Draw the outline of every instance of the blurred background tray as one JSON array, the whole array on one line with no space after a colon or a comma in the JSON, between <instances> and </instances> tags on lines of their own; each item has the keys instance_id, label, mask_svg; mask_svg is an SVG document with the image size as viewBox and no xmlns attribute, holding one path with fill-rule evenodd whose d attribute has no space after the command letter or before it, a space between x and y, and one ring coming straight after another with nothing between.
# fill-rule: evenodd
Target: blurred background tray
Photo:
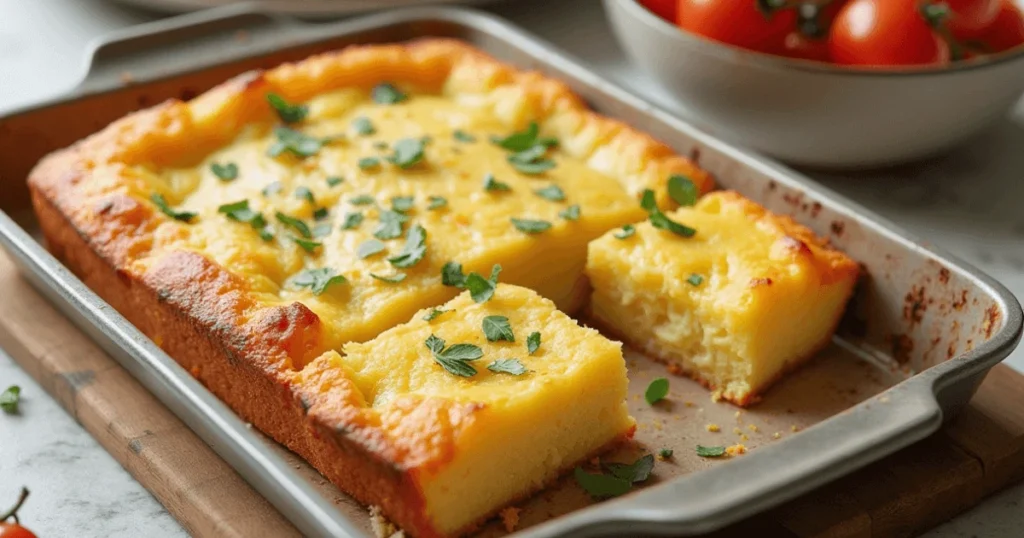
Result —
<instances>
[{"instance_id":1,"label":"blurred background tray","mask_svg":"<svg viewBox=\"0 0 1024 538\"><path fill-rule=\"evenodd\" d=\"M169 13L180 13L230 4L247 3L264 12L292 14L302 16L325 17L354 14L373 10L428 5L477 5L495 1L493 0L258 0L247 2L239 2L235 0L110 0L122 4Z\"/></svg>"}]
</instances>

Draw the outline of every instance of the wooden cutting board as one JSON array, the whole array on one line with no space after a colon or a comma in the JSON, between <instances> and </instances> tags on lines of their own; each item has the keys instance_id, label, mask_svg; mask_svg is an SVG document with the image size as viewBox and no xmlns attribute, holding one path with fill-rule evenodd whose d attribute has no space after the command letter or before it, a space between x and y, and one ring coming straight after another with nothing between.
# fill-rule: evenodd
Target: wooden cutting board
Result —
<instances>
[{"instance_id":1,"label":"wooden cutting board","mask_svg":"<svg viewBox=\"0 0 1024 538\"><path fill-rule=\"evenodd\" d=\"M296 529L163 405L29 286L4 253L0 257L0 345L34 378L196 537L299 536ZM744 536L818 538L904 537L924 531L977 504L981 499L1024 477L1024 377L1001 364L988 377L964 414L935 435L836 482L780 507L712 535L716 537Z\"/></svg>"}]
</instances>

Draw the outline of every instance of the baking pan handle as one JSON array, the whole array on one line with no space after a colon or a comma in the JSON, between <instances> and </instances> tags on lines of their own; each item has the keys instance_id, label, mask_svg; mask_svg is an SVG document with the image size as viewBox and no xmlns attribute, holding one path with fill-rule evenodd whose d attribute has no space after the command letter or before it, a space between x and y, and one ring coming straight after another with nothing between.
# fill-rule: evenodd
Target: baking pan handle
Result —
<instances>
[{"instance_id":1,"label":"baking pan handle","mask_svg":"<svg viewBox=\"0 0 1024 538\"><path fill-rule=\"evenodd\" d=\"M90 43L86 57L84 71L77 88L78 92L87 93L104 88L116 87L120 83L155 79L165 74L180 72L186 69L213 65L286 46L296 40L309 25L289 17L261 12L254 2L242 2L133 26L107 34Z\"/></svg>"},{"instance_id":2,"label":"baking pan handle","mask_svg":"<svg viewBox=\"0 0 1024 538\"><path fill-rule=\"evenodd\" d=\"M810 491L924 438L938 430L942 423L943 413L936 400L931 379L918 379L890 390L838 415L783 442L759 448L711 472L700 472L684 480L671 481L601 505L556 519L526 532L524 538L566 536L671 535L704 533L715 530L723 524L754 515ZM765 472L766 469L786 469L784 473Z\"/></svg>"}]
</instances>

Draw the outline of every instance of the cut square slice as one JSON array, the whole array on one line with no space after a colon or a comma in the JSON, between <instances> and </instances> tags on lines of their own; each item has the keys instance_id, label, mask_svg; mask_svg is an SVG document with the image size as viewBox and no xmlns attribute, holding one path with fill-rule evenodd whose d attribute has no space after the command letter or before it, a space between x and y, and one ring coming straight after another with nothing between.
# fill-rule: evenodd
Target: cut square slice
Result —
<instances>
[{"instance_id":1,"label":"cut square slice","mask_svg":"<svg viewBox=\"0 0 1024 538\"><path fill-rule=\"evenodd\" d=\"M347 440L371 440L369 448L399 473L395 478L403 485L395 493L403 506L421 506L420 522L400 521L406 529L429 527L432 535L448 535L460 531L552 482L558 475L611 444L631 436L636 424L626 411L627 377L620 343L610 341L558 311L553 302L526 288L501 284L490 300L476 304L467 291L439 308L420 311L411 321L393 328L367 343L345 345L343 356L330 352L307 366L295 381L309 394L312 415L361 417L353 424L339 425ZM332 396L322 383L329 371L349 379L363 396L356 400ZM356 402L352 410L339 412L341 402ZM401 519L402 511L391 505L386 512Z\"/></svg>"},{"instance_id":2,"label":"cut square slice","mask_svg":"<svg viewBox=\"0 0 1024 538\"><path fill-rule=\"evenodd\" d=\"M679 208L668 217L697 230L691 238L653 227L649 221L636 226L635 235L610 232L590 244L586 271L594 289L590 308L594 319L632 344L681 370L714 391L715 395L742 406L753 403L768 386L828 344L851 293L858 275L858 264L788 217L777 215L733 192L715 192L704 197L693 207Z\"/></svg>"}]
</instances>

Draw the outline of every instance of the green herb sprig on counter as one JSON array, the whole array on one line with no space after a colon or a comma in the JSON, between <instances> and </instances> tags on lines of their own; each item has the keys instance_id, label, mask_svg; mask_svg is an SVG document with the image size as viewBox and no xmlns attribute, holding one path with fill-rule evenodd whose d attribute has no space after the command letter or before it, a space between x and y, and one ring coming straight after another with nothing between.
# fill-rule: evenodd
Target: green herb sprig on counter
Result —
<instances>
[{"instance_id":1,"label":"green herb sprig on counter","mask_svg":"<svg viewBox=\"0 0 1024 538\"><path fill-rule=\"evenodd\" d=\"M6 414L17 414L20 401L21 388L17 385L11 385L0 394L0 407Z\"/></svg>"},{"instance_id":2,"label":"green herb sprig on counter","mask_svg":"<svg viewBox=\"0 0 1024 538\"><path fill-rule=\"evenodd\" d=\"M654 463L654 456L649 454L640 458L631 464L612 463L604 466L608 474L601 474L589 473L577 466L574 471L574 477L578 485L592 497L596 499L602 499L620 496L630 491L634 484L641 483L648 479L653 469Z\"/></svg>"},{"instance_id":3,"label":"green herb sprig on counter","mask_svg":"<svg viewBox=\"0 0 1024 538\"><path fill-rule=\"evenodd\" d=\"M669 381L665 378L657 378L650 383L645 392L644 398L650 406L662 400L669 394Z\"/></svg>"}]
</instances>

